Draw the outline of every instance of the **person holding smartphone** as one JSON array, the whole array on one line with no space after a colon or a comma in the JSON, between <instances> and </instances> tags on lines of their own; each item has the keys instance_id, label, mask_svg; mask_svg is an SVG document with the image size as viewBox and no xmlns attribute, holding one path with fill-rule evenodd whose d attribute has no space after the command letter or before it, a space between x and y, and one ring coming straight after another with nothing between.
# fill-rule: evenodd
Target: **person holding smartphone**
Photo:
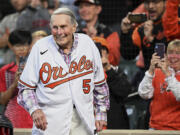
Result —
<instances>
[{"instance_id":1,"label":"person holding smartphone","mask_svg":"<svg viewBox=\"0 0 180 135\"><path fill-rule=\"evenodd\" d=\"M146 72L144 77L141 83L140 83L138 91L140 96L145 99L152 99L150 107L150 113L151 115L149 124L151 129L160 130L180 130L180 101L180 91L179 93L180 87L180 40L173 40L168 44L167 51L167 55L164 54L165 58L161 58L156 52L152 56L151 63L149 68Z\"/></svg>"},{"instance_id":2,"label":"person holding smartphone","mask_svg":"<svg viewBox=\"0 0 180 135\"><path fill-rule=\"evenodd\" d=\"M121 25L121 37L120 35L121 41L121 47L120 49L122 57L128 60L135 59L137 55L138 56L140 50L142 50L142 52L144 59L144 65L145 65L143 69L146 70L149 68L151 57L154 52L155 43L161 42L166 44L167 40L163 33L162 18L163 15L165 10L165 1L167 0L144 0L144 6L147 11L148 15L148 20L147 20L139 25L134 29L132 21L134 21L133 19L131 22L132 14L130 13L122 20ZM144 20L144 17L133 17L137 20L140 19Z\"/></svg>"},{"instance_id":3,"label":"person holding smartphone","mask_svg":"<svg viewBox=\"0 0 180 135\"><path fill-rule=\"evenodd\" d=\"M167 40L163 33L162 18L163 15L165 10L165 6L166 0L144 0L144 8L147 10L148 18L145 22L138 24L138 26L134 28L134 22L133 24L129 18L129 17L131 13L127 14L127 16L122 20L121 25L121 33L120 37L121 41L121 47L120 49L121 55L124 59L128 60L132 60L139 56L141 50L142 54L144 61L144 67L139 67L138 66L139 70L132 78L132 83L136 90L138 88L139 84L144 76L146 70L149 69L151 59L152 55L154 52L155 44L158 43L164 43L167 48ZM144 109L145 108L149 109L149 102L151 101L145 101L144 105L145 105ZM143 128L148 128L148 122L145 122L145 127ZM149 116L146 117L147 121L149 121ZM146 106L147 103L147 108Z\"/></svg>"},{"instance_id":4,"label":"person holding smartphone","mask_svg":"<svg viewBox=\"0 0 180 135\"><path fill-rule=\"evenodd\" d=\"M23 67L23 66L25 62L23 59L20 63L20 58L25 58L28 54L32 39L31 34L29 31L19 30L15 30L11 32L8 41L9 41L9 45L14 53L16 57L16 63L14 62L11 63L3 66L0 70L0 105L6 106L5 111L5 116L11 121L14 128L32 128L32 120L28 113L21 107L17 104L17 98L18 90L17 86L20 75ZM22 64L22 68L18 66Z\"/></svg>"}]
</instances>

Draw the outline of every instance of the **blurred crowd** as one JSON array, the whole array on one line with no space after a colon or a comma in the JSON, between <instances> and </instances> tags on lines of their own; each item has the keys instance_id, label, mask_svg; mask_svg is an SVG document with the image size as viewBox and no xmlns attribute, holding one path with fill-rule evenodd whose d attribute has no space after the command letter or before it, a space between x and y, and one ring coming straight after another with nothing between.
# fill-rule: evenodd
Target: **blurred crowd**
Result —
<instances>
[{"instance_id":1,"label":"blurred crowd","mask_svg":"<svg viewBox=\"0 0 180 135\"><path fill-rule=\"evenodd\" d=\"M6 123L0 121L0 125L10 125L4 132L12 132L12 128L32 128L32 119L26 111L18 105L17 100L18 90L17 86L19 77L23 69L25 62L32 47L38 40L51 34L50 24L50 17L54 10L61 7L66 7L71 9L74 13L78 22L78 28L76 32L86 34L92 38L100 53L104 71L110 92L110 109L108 110L107 129L142 129L165 130L179 130L180 128L180 66L180 34L179 9L180 0L127 0L123 1L113 0L108 1L104 0L9 0L1 0L0 5L0 96L0 102L2 119L6 119ZM163 47L163 49L157 50Z\"/></svg>"}]
</instances>

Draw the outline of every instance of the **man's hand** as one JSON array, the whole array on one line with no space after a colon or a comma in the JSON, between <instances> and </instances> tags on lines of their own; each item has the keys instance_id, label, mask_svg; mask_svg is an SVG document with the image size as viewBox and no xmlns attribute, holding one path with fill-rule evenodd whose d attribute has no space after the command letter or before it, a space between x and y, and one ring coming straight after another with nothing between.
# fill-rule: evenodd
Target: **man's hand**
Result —
<instances>
[{"instance_id":1,"label":"man's hand","mask_svg":"<svg viewBox=\"0 0 180 135\"><path fill-rule=\"evenodd\" d=\"M102 127L107 126L107 122L103 120L96 120L95 125L98 133L99 132L104 128Z\"/></svg>"},{"instance_id":2,"label":"man's hand","mask_svg":"<svg viewBox=\"0 0 180 135\"><path fill-rule=\"evenodd\" d=\"M17 87L19 78L20 78L21 73L18 71L16 71L15 76L15 78L12 84L15 88Z\"/></svg>"},{"instance_id":3,"label":"man's hand","mask_svg":"<svg viewBox=\"0 0 180 135\"><path fill-rule=\"evenodd\" d=\"M42 110L40 109L38 109L34 111L31 116L32 116L32 119L35 124L35 125L38 129L45 130L46 130L48 122L47 124L47 122L46 117Z\"/></svg>"},{"instance_id":4,"label":"man's hand","mask_svg":"<svg viewBox=\"0 0 180 135\"><path fill-rule=\"evenodd\" d=\"M131 21L128 19L130 18L128 18L130 13L128 13L128 15L124 18L123 19L121 23L121 30L123 34L127 34L132 27L133 27Z\"/></svg>"}]
</instances>

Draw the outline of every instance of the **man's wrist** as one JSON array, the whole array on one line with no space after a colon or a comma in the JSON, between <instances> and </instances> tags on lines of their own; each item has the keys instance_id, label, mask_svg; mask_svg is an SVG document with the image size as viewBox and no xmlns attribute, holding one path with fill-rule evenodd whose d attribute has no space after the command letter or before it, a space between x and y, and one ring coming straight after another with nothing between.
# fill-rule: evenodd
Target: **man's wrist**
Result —
<instances>
[{"instance_id":1,"label":"man's wrist","mask_svg":"<svg viewBox=\"0 0 180 135\"><path fill-rule=\"evenodd\" d=\"M32 116L33 112L34 112L39 109L42 109L38 106L35 106L30 109L29 110L30 116Z\"/></svg>"}]
</instances>

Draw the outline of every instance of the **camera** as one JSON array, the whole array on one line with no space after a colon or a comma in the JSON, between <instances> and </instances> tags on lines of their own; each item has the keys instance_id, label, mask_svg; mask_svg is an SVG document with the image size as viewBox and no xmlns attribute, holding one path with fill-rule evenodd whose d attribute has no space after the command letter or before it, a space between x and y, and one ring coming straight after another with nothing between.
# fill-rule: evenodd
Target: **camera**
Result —
<instances>
[{"instance_id":1,"label":"camera","mask_svg":"<svg viewBox=\"0 0 180 135\"><path fill-rule=\"evenodd\" d=\"M128 19L133 23L142 23L146 21L147 21L147 15L144 13L140 14L136 14L132 13L133 14L129 14Z\"/></svg>"},{"instance_id":2,"label":"camera","mask_svg":"<svg viewBox=\"0 0 180 135\"><path fill-rule=\"evenodd\" d=\"M154 50L155 53L157 53L157 56L160 56L160 59L164 58L165 50L165 44L163 43L156 43Z\"/></svg>"}]
</instances>

